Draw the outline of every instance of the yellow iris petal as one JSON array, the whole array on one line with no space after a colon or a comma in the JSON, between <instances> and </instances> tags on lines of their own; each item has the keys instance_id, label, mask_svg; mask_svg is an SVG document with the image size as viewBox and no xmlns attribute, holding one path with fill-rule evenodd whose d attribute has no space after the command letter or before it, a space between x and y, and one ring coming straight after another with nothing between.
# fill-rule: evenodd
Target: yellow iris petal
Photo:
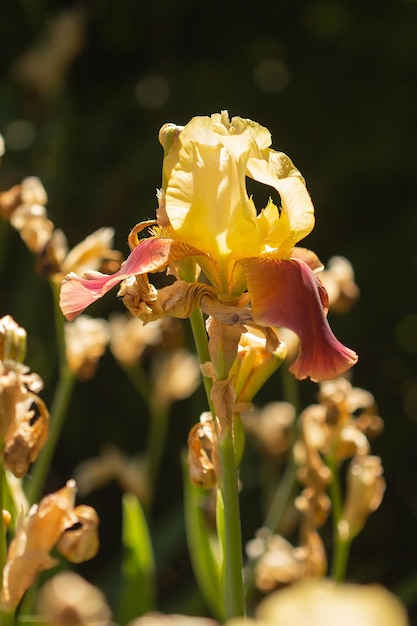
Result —
<instances>
[{"instance_id":1,"label":"yellow iris petal","mask_svg":"<svg viewBox=\"0 0 417 626\"><path fill-rule=\"evenodd\" d=\"M285 256L293 246L311 232L314 226L314 208L302 177L286 155L268 149L263 153L264 158L249 158L247 166L248 175L259 182L273 187L279 194L281 199L280 217L277 212L272 212L271 202L265 210L265 216L270 226L265 242L268 246L279 249L280 256Z\"/></svg>"},{"instance_id":2,"label":"yellow iris petal","mask_svg":"<svg viewBox=\"0 0 417 626\"><path fill-rule=\"evenodd\" d=\"M217 138L217 134L199 124L195 124L196 132L192 134L192 139L188 140L188 133L180 135L182 145L176 166L172 169L165 193L165 202L166 212L174 232L175 238L190 243L213 256L221 268L226 286L234 261L243 256L260 254L261 243L254 205L247 195L245 180L247 152L241 152L238 160ZM245 146L240 136L235 136L240 149ZM211 118L197 118L199 122Z\"/></svg>"}]
</instances>

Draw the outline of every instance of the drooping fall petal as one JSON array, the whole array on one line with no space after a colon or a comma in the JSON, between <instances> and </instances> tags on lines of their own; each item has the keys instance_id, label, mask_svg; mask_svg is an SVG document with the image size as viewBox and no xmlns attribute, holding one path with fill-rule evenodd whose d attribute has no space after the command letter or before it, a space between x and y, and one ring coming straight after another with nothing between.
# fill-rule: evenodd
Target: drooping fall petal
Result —
<instances>
[{"instance_id":1,"label":"drooping fall petal","mask_svg":"<svg viewBox=\"0 0 417 626\"><path fill-rule=\"evenodd\" d=\"M163 270L170 262L174 262L185 257L204 255L202 251L189 245L174 240L155 237L151 237L141 241L137 247L133 250L118 272L110 275L97 272L87 272L82 278L72 273L68 274L61 285L60 302L61 309L67 320L72 321L88 306L101 297L126 278L136 275Z\"/></svg>"},{"instance_id":2,"label":"drooping fall petal","mask_svg":"<svg viewBox=\"0 0 417 626\"><path fill-rule=\"evenodd\" d=\"M67 275L62 284L60 298L60 306L66 319L72 321L89 305L104 295L113 287L129 276L155 271L167 265L169 257L172 241L168 239L149 238L141 242L132 252L123 264L119 271L110 275L94 272L87 273L80 277L73 273Z\"/></svg>"},{"instance_id":3,"label":"drooping fall petal","mask_svg":"<svg viewBox=\"0 0 417 626\"><path fill-rule=\"evenodd\" d=\"M300 340L300 348L298 356L290 369L298 379L310 377L312 381L320 381L337 377L354 364L357 360L357 355L338 341L331 330L324 312L327 300L327 296L323 287L308 265L300 259L285 260L269 257L270 258L247 259L242 262L246 270L248 289L251 294L252 309L255 322L267 325L286 327L295 332Z\"/></svg>"}]
</instances>

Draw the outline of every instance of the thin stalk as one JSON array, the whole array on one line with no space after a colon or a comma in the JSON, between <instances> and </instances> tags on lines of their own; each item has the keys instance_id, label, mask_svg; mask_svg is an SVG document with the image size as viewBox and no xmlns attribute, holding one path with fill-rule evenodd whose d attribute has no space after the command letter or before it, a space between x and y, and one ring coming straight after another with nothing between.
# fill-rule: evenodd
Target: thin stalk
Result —
<instances>
[{"instance_id":1,"label":"thin stalk","mask_svg":"<svg viewBox=\"0 0 417 626\"><path fill-rule=\"evenodd\" d=\"M6 529L5 523L1 515L0 538L0 574L2 573L7 560L7 552ZM0 513L3 509L4 493L4 482L5 478L3 460L3 439L0 442L1 457L0 470ZM12 611L0 611L0 626L10 626L14 624L14 610ZM0 576L0 590L2 586L2 576Z\"/></svg>"},{"instance_id":2,"label":"thin stalk","mask_svg":"<svg viewBox=\"0 0 417 626\"><path fill-rule=\"evenodd\" d=\"M333 554L331 568L331 576L336 582L341 582L345 579L349 556L350 551L351 539L347 539L341 538L338 527L343 513L343 503L338 464L335 458L331 454L326 458L326 462L332 473L332 478L329 489L332 503L333 533Z\"/></svg>"},{"instance_id":3,"label":"thin stalk","mask_svg":"<svg viewBox=\"0 0 417 626\"><path fill-rule=\"evenodd\" d=\"M200 309L196 308L190 316L191 326L199 360L200 364L210 361L207 336L204 322L203 315ZM215 413L210 394L212 387L212 379L203 375L203 381L210 410L215 419Z\"/></svg>"},{"instance_id":4,"label":"thin stalk","mask_svg":"<svg viewBox=\"0 0 417 626\"><path fill-rule=\"evenodd\" d=\"M7 551L6 530L6 526L2 516L1 515L0 538L0 573L2 572L7 560ZM4 442L1 438L0 445L1 454L0 471L0 513L4 507L4 479L5 481L3 458L3 448ZM0 588L1 590L2 583L1 576L0 579Z\"/></svg>"},{"instance_id":5,"label":"thin stalk","mask_svg":"<svg viewBox=\"0 0 417 626\"><path fill-rule=\"evenodd\" d=\"M300 412L300 403L298 382L285 365L282 365L281 370L283 393L283 400L293 405L295 410L295 417L291 429L288 461L286 466L271 502L262 527L270 531L271 536L279 530L281 524L285 513L289 505L295 490L297 483L297 465L294 458L293 447L297 437L297 419ZM254 575L256 565L262 555L255 558L249 559L245 566L245 582L246 592L248 597L254 590L254 585L255 579ZM268 540L265 541L265 551L268 545Z\"/></svg>"},{"instance_id":6,"label":"thin stalk","mask_svg":"<svg viewBox=\"0 0 417 626\"><path fill-rule=\"evenodd\" d=\"M57 443L59 439L65 419L76 378L75 376L67 367L65 371L61 371L59 380L55 391L50 413L50 427L48 439L34 466L27 488L27 497L30 505L38 500L42 492L42 489L50 467Z\"/></svg>"},{"instance_id":7,"label":"thin stalk","mask_svg":"<svg viewBox=\"0 0 417 626\"><path fill-rule=\"evenodd\" d=\"M149 430L146 448L149 465L149 474L151 482L151 490L149 507L152 505L157 483L162 458L166 443L169 423L169 407L165 406L158 406L154 403L150 404L150 417Z\"/></svg>"},{"instance_id":8,"label":"thin stalk","mask_svg":"<svg viewBox=\"0 0 417 626\"><path fill-rule=\"evenodd\" d=\"M128 377L134 387L140 396L148 406L150 402L150 386L148 378L140 362L133 365L122 365L124 371Z\"/></svg>"},{"instance_id":9,"label":"thin stalk","mask_svg":"<svg viewBox=\"0 0 417 626\"><path fill-rule=\"evenodd\" d=\"M233 441L233 423L224 426L220 434L218 444L218 451L221 468L221 499L222 505L218 510L218 519L217 530L223 550L223 558L222 577L224 610L226 619L246 614L242 571L243 573L242 544L239 500L238 487L238 478ZM204 363L211 360L208 347L208 340L201 309L195 309L190 318L194 338L200 363ZM214 420L216 421L216 413L211 398L212 380L207 377L203 377L208 403Z\"/></svg>"},{"instance_id":10,"label":"thin stalk","mask_svg":"<svg viewBox=\"0 0 417 626\"><path fill-rule=\"evenodd\" d=\"M221 524L222 536L221 541L223 549L223 567L222 576L224 607L226 619L241 616L245 616L246 612L243 582L243 566L240 512L238 489L238 479L234 449L232 428L228 427L222 434L221 439L218 443L218 450L222 472L221 491L223 520Z\"/></svg>"},{"instance_id":11,"label":"thin stalk","mask_svg":"<svg viewBox=\"0 0 417 626\"><path fill-rule=\"evenodd\" d=\"M52 402L50 413L50 429L47 442L44 447L34 467L27 489L27 496L30 505L38 500L41 494L44 483L49 470L59 437L61 433L70 400L76 379L75 375L70 371L67 363L64 328L64 319L61 311L59 307L59 288L51 280L51 286L54 302L54 314L58 352L59 361L60 365L59 370L59 378Z\"/></svg>"},{"instance_id":12,"label":"thin stalk","mask_svg":"<svg viewBox=\"0 0 417 626\"><path fill-rule=\"evenodd\" d=\"M0 611L0 626L13 626L15 623L15 612L13 611Z\"/></svg>"},{"instance_id":13,"label":"thin stalk","mask_svg":"<svg viewBox=\"0 0 417 626\"><path fill-rule=\"evenodd\" d=\"M262 527L268 529L271 534L276 533L280 526L283 518L294 492L297 480L297 466L292 455L286 467L281 480L276 490ZM256 565L260 557L249 560L245 566L245 580L246 592L248 596L254 591L254 575ZM266 541L265 550L269 542Z\"/></svg>"}]
</instances>

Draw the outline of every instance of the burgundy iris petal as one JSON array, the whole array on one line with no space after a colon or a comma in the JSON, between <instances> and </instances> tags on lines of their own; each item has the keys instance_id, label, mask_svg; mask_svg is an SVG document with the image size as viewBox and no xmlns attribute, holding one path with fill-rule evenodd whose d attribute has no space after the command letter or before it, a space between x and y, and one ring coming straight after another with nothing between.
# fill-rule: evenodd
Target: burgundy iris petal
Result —
<instances>
[{"instance_id":1,"label":"burgundy iris petal","mask_svg":"<svg viewBox=\"0 0 417 626\"><path fill-rule=\"evenodd\" d=\"M300 340L300 347L298 356L290 369L298 379L310 377L314 382L334 378L342 374L357 361L357 354L338 341L331 330L323 308L327 300L324 288L316 276L305 262L299 259L284 260L273 258L248 259L243 263L246 269L248 289L251 295L252 308L255 321L267 325L288 328L296 333Z\"/></svg>"}]
</instances>

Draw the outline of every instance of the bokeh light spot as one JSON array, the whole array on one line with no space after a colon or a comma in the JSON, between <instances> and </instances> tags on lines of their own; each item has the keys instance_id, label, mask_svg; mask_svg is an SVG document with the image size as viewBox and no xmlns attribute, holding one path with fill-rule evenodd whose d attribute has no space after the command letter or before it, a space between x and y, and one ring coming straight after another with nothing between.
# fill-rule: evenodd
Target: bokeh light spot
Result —
<instances>
[{"instance_id":1,"label":"bokeh light spot","mask_svg":"<svg viewBox=\"0 0 417 626\"><path fill-rule=\"evenodd\" d=\"M156 110L162 108L168 100L170 95L170 87L166 79L160 76L148 76L137 83L134 91L136 100L141 107L148 110Z\"/></svg>"},{"instance_id":2,"label":"bokeh light spot","mask_svg":"<svg viewBox=\"0 0 417 626\"><path fill-rule=\"evenodd\" d=\"M281 60L267 58L269 59L264 59L258 63L254 69L253 74L254 81L257 86L264 91L271 92L271 93L278 92L286 88L289 82L289 74L286 67Z\"/></svg>"}]
</instances>

